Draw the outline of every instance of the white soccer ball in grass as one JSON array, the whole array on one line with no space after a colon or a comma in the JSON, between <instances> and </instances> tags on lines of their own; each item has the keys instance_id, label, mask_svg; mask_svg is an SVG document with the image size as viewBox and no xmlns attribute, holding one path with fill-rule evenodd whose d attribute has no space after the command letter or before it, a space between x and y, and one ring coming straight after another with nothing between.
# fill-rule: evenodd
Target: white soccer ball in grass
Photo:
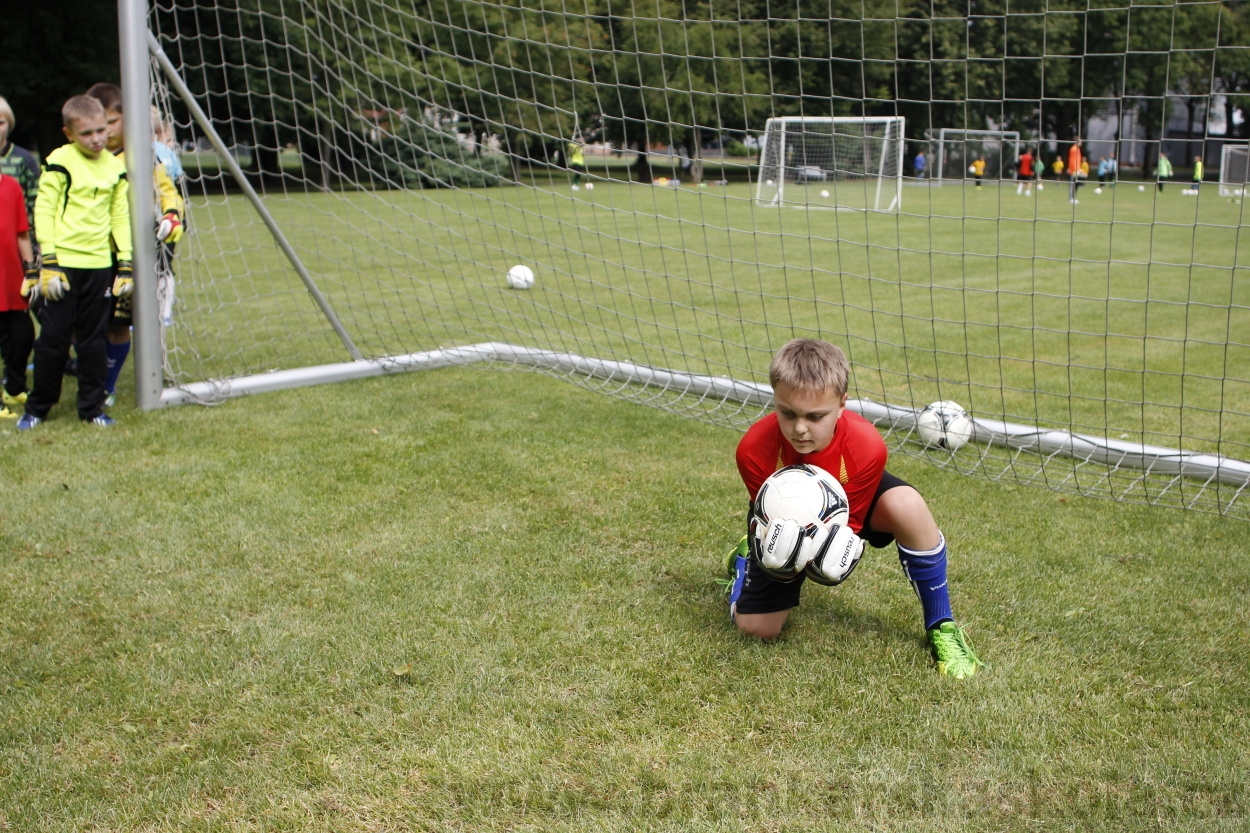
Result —
<instances>
[{"instance_id":1,"label":"white soccer ball in grass","mask_svg":"<svg viewBox=\"0 0 1250 833\"><path fill-rule=\"evenodd\" d=\"M813 536L835 525L845 526L849 519L849 503L842 485L823 468L807 464L798 464L783 468L772 474L761 487L753 504L752 533L764 536L758 543L757 558L760 567L773 578L783 581L794 580L806 565L804 554L810 559ZM858 558L857 553L852 561L848 556L846 565L824 565L825 583L836 583L849 574ZM775 521L794 522L780 527L772 526Z\"/></svg>"},{"instance_id":2,"label":"white soccer ball in grass","mask_svg":"<svg viewBox=\"0 0 1250 833\"><path fill-rule=\"evenodd\" d=\"M821 191L820 192L820 197L825 199L829 198L830 194L828 190L823 190Z\"/></svg>"},{"instance_id":3,"label":"white soccer ball in grass","mask_svg":"<svg viewBox=\"0 0 1250 833\"><path fill-rule=\"evenodd\" d=\"M1043 191L1044 187L1043 183L1039 182L1038 182L1036 187L1039 192Z\"/></svg>"},{"instance_id":4,"label":"white soccer ball in grass","mask_svg":"<svg viewBox=\"0 0 1250 833\"><path fill-rule=\"evenodd\" d=\"M530 267L523 265L515 265L508 270L506 277L507 283L511 288L521 290L531 288L535 280L534 272Z\"/></svg>"},{"instance_id":5,"label":"white soccer ball in grass","mask_svg":"<svg viewBox=\"0 0 1250 833\"><path fill-rule=\"evenodd\" d=\"M1103 193L1103 189L1100 187L1096 188L1095 187L1094 193L1098 195L1100 195Z\"/></svg>"},{"instance_id":6,"label":"white soccer ball in grass","mask_svg":"<svg viewBox=\"0 0 1250 833\"><path fill-rule=\"evenodd\" d=\"M588 191L592 191L595 187L594 183L589 182L585 184L585 189Z\"/></svg>"},{"instance_id":7,"label":"white soccer ball in grass","mask_svg":"<svg viewBox=\"0 0 1250 833\"><path fill-rule=\"evenodd\" d=\"M965 445L971 438L974 426L971 417L958 402L943 400L928 404L917 417L916 424L921 440L928 446L941 448L953 452Z\"/></svg>"},{"instance_id":8,"label":"white soccer ball in grass","mask_svg":"<svg viewBox=\"0 0 1250 833\"><path fill-rule=\"evenodd\" d=\"M774 181L770 179L766 181L766 185L771 187L775 185Z\"/></svg>"},{"instance_id":9,"label":"white soccer ball in grass","mask_svg":"<svg viewBox=\"0 0 1250 833\"><path fill-rule=\"evenodd\" d=\"M1140 192L1144 192L1145 190L1145 186L1143 185L1139 185L1136 189Z\"/></svg>"}]
</instances>

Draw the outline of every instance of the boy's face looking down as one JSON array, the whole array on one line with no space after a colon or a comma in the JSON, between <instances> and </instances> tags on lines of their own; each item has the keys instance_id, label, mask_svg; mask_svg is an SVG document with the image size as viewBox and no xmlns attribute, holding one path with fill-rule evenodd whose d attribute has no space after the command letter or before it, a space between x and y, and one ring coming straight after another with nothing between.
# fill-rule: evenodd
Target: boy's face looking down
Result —
<instances>
[{"instance_id":1,"label":"boy's face looking down","mask_svg":"<svg viewBox=\"0 0 1250 833\"><path fill-rule=\"evenodd\" d=\"M122 112L109 108L105 113L105 121L107 129L107 149L114 154L124 146L124 125Z\"/></svg>"},{"instance_id":2,"label":"boy's face looking down","mask_svg":"<svg viewBox=\"0 0 1250 833\"><path fill-rule=\"evenodd\" d=\"M0 151L6 146L11 126L7 119L4 116L0 115Z\"/></svg>"},{"instance_id":3,"label":"boy's face looking down","mask_svg":"<svg viewBox=\"0 0 1250 833\"><path fill-rule=\"evenodd\" d=\"M778 382L774 388L775 408L779 425L786 439L796 451L802 454L809 454L824 450L832 442L837 422L847 400L846 393L839 394L830 388L817 391L796 389L783 382Z\"/></svg>"},{"instance_id":4,"label":"boy's face looking down","mask_svg":"<svg viewBox=\"0 0 1250 833\"><path fill-rule=\"evenodd\" d=\"M72 120L70 125L63 127L63 132L68 139L75 144L83 155L90 159L96 159L105 148L107 144L107 127L104 116L90 116Z\"/></svg>"}]
</instances>

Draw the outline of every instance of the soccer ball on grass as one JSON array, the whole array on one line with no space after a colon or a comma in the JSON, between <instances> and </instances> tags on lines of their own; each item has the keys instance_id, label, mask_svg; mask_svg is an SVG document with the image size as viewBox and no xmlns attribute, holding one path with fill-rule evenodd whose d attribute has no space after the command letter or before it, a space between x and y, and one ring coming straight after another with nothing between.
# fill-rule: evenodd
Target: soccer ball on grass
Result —
<instances>
[{"instance_id":1,"label":"soccer ball on grass","mask_svg":"<svg viewBox=\"0 0 1250 833\"><path fill-rule=\"evenodd\" d=\"M971 437L974 425L971 418L963 407L957 402L946 400L930 403L921 411L916 420L917 430L922 441L928 446L940 448L953 452L965 445Z\"/></svg>"},{"instance_id":2,"label":"soccer ball on grass","mask_svg":"<svg viewBox=\"0 0 1250 833\"><path fill-rule=\"evenodd\" d=\"M530 267L523 265L515 265L509 269L506 275L506 279L507 283L511 288L521 290L531 288L535 280L534 272Z\"/></svg>"},{"instance_id":3,"label":"soccer ball on grass","mask_svg":"<svg viewBox=\"0 0 1250 833\"><path fill-rule=\"evenodd\" d=\"M1103 189L1100 187L1094 189L1094 193L1098 195L1099 195L1103 193Z\"/></svg>"},{"instance_id":4,"label":"soccer ball on grass","mask_svg":"<svg viewBox=\"0 0 1250 833\"><path fill-rule=\"evenodd\" d=\"M1144 192L1145 190L1145 186L1143 185L1139 185L1136 189L1140 192Z\"/></svg>"},{"instance_id":5,"label":"soccer ball on grass","mask_svg":"<svg viewBox=\"0 0 1250 833\"><path fill-rule=\"evenodd\" d=\"M753 554L762 570L776 580L785 582L796 579L801 573L821 584L836 585L850 576L862 553L863 543L849 530L849 501L840 482L822 468L808 464L797 464L780 469L768 478L761 487L754 501L750 526L753 543Z\"/></svg>"},{"instance_id":6,"label":"soccer ball on grass","mask_svg":"<svg viewBox=\"0 0 1250 833\"><path fill-rule=\"evenodd\" d=\"M590 182L586 183L585 188L588 191L592 191L595 187L594 183Z\"/></svg>"}]
</instances>

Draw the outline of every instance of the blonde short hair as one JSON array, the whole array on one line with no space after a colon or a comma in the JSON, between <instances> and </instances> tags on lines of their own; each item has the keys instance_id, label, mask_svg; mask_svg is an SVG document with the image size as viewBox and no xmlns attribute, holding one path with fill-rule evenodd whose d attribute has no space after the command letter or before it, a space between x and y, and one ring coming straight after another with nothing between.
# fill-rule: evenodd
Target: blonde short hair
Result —
<instances>
[{"instance_id":1,"label":"blonde short hair","mask_svg":"<svg viewBox=\"0 0 1250 833\"><path fill-rule=\"evenodd\" d=\"M72 129L75 121L93 117L103 118L105 114L105 108L97 99L86 95L78 95L67 100L62 108L62 119L64 127Z\"/></svg>"},{"instance_id":2,"label":"blonde short hair","mask_svg":"<svg viewBox=\"0 0 1250 833\"><path fill-rule=\"evenodd\" d=\"M5 98L0 95L0 119L4 119L8 123L10 131L15 127L15 116L10 106Z\"/></svg>"},{"instance_id":3,"label":"blonde short hair","mask_svg":"<svg viewBox=\"0 0 1250 833\"><path fill-rule=\"evenodd\" d=\"M846 395L848 388L849 364L843 351L835 345L815 339L794 339L783 346L772 359L769 371L770 384L775 388L782 383L795 390L810 391L821 391L830 390L838 396Z\"/></svg>"}]
</instances>

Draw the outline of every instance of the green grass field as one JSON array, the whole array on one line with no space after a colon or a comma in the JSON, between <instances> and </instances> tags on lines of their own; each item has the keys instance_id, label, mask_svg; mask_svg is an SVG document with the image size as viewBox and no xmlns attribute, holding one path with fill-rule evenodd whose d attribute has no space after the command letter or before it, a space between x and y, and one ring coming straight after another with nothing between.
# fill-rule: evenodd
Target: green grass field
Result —
<instances>
[{"instance_id":1,"label":"green grass field","mask_svg":"<svg viewBox=\"0 0 1250 833\"><path fill-rule=\"evenodd\" d=\"M725 548L739 535L744 495L731 459L738 433L602 396L540 375L466 369L431 371L146 414L118 407L119 427L105 431L79 424L64 404L31 435L0 428L0 459L9 478L0 507L0 829L27 831L785 831L1245 830L1250 823L1250 653L1250 570L1243 523L1197 513L1119 505L958 477L901 456L890 467L926 492L951 543L953 603L988 668L962 684L938 677L923 647L917 604L891 550L873 551L843 588L811 588L779 641L760 645L734 633L715 584Z\"/></svg>"}]
</instances>

